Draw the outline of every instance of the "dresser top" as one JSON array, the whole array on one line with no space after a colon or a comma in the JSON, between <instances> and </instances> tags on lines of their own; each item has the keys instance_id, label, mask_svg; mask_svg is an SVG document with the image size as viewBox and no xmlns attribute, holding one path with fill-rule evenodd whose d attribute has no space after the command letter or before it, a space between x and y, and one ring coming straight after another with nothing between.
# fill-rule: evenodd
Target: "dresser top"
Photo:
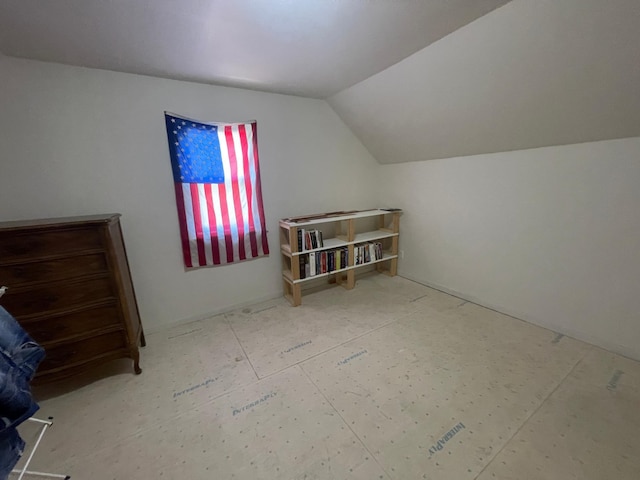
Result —
<instances>
[{"instance_id":1,"label":"dresser top","mask_svg":"<svg viewBox=\"0 0 640 480\"><path fill-rule=\"evenodd\" d=\"M122 215L118 213L112 213L110 214L105 214L65 217L27 220L23 220L0 222L0 230L23 230L33 228L33 229L50 227L54 227L58 228L67 226L71 227L81 225L93 225L109 223L117 220Z\"/></svg>"}]
</instances>

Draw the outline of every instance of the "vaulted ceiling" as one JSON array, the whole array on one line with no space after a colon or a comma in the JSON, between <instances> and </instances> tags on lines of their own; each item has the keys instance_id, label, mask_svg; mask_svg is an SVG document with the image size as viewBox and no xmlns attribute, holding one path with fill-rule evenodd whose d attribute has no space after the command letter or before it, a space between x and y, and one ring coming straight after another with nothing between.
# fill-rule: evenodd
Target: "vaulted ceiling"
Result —
<instances>
[{"instance_id":1,"label":"vaulted ceiling","mask_svg":"<svg viewBox=\"0 0 640 480\"><path fill-rule=\"evenodd\" d=\"M503 4L509 0L161 0L1 0L0 5L0 49L5 55L176 79L233 86L309 97L324 98L379 72Z\"/></svg>"},{"instance_id":2,"label":"vaulted ceiling","mask_svg":"<svg viewBox=\"0 0 640 480\"><path fill-rule=\"evenodd\" d=\"M640 0L516 0L464 27L397 64L331 97L329 103L380 163L408 162L640 136Z\"/></svg>"},{"instance_id":3,"label":"vaulted ceiling","mask_svg":"<svg viewBox=\"0 0 640 480\"><path fill-rule=\"evenodd\" d=\"M3 0L0 4L0 52L9 56L325 99L380 163L405 162L634 136L640 136L640 0L300 0L60 0Z\"/></svg>"}]
</instances>

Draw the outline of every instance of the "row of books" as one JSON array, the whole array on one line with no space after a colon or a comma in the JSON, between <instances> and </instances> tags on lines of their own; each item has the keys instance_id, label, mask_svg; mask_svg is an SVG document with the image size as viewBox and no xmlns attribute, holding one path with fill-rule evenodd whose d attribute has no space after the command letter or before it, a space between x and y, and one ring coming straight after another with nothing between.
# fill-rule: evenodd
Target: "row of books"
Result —
<instances>
[{"instance_id":1,"label":"row of books","mask_svg":"<svg viewBox=\"0 0 640 480\"><path fill-rule=\"evenodd\" d=\"M307 255L303 255L299 256L300 278L302 279L346 268L348 265L348 247L342 247L332 250L311 253Z\"/></svg>"},{"instance_id":2,"label":"row of books","mask_svg":"<svg viewBox=\"0 0 640 480\"><path fill-rule=\"evenodd\" d=\"M378 242L366 242L368 243L358 244L354 246L354 265L358 265L371 262L372 261L383 259L382 243Z\"/></svg>"},{"instance_id":3,"label":"row of books","mask_svg":"<svg viewBox=\"0 0 640 480\"><path fill-rule=\"evenodd\" d=\"M322 232L318 230L307 230L299 228L297 234L298 252L306 251L318 248L322 248L324 245L323 239Z\"/></svg>"},{"instance_id":4,"label":"row of books","mask_svg":"<svg viewBox=\"0 0 640 480\"><path fill-rule=\"evenodd\" d=\"M318 252L314 252L304 255L299 255L300 279L303 279L321 274L327 273L346 268L349 264L347 247ZM382 242L368 242L366 243L358 244L354 246L354 265L359 265L382 259L383 257Z\"/></svg>"}]
</instances>

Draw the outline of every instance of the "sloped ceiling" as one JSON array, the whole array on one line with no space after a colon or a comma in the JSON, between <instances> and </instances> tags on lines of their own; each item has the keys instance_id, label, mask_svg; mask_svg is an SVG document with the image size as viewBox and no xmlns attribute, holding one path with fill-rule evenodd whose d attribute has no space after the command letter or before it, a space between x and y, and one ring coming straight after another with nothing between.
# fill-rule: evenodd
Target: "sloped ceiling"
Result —
<instances>
[{"instance_id":1,"label":"sloped ceiling","mask_svg":"<svg viewBox=\"0 0 640 480\"><path fill-rule=\"evenodd\" d=\"M1 0L0 5L0 51L6 55L81 66L311 97L324 98L385 69L446 35L504 4L509 0L144 0Z\"/></svg>"},{"instance_id":2,"label":"sloped ceiling","mask_svg":"<svg viewBox=\"0 0 640 480\"><path fill-rule=\"evenodd\" d=\"M640 136L640 0L364 0L55 0L3 0L0 4L0 52L11 56L318 98L325 98L380 163L407 162L636 136Z\"/></svg>"},{"instance_id":3,"label":"sloped ceiling","mask_svg":"<svg viewBox=\"0 0 640 480\"><path fill-rule=\"evenodd\" d=\"M640 0L515 0L424 49L399 63L327 99L332 107L361 140L380 163L407 162L628 137L640 136Z\"/></svg>"}]
</instances>

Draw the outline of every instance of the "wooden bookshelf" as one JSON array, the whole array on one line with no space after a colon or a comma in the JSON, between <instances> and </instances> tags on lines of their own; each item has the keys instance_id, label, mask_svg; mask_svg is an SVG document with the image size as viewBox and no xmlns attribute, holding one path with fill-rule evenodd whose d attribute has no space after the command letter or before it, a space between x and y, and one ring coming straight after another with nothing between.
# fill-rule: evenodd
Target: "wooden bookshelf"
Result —
<instances>
[{"instance_id":1,"label":"wooden bookshelf","mask_svg":"<svg viewBox=\"0 0 640 480\"><path fill-rule=\"evenodd\" d=\"M282 276L284 295L294 307L302 303L302 284L325 277L330 281L349 289L354 288L356 269L374 265L377 271L392 276L397 274L398 247L400 210L373 209L363 211L333 212L283 219L279 223L282 264Z\"/></svg>"}]
</instances>

